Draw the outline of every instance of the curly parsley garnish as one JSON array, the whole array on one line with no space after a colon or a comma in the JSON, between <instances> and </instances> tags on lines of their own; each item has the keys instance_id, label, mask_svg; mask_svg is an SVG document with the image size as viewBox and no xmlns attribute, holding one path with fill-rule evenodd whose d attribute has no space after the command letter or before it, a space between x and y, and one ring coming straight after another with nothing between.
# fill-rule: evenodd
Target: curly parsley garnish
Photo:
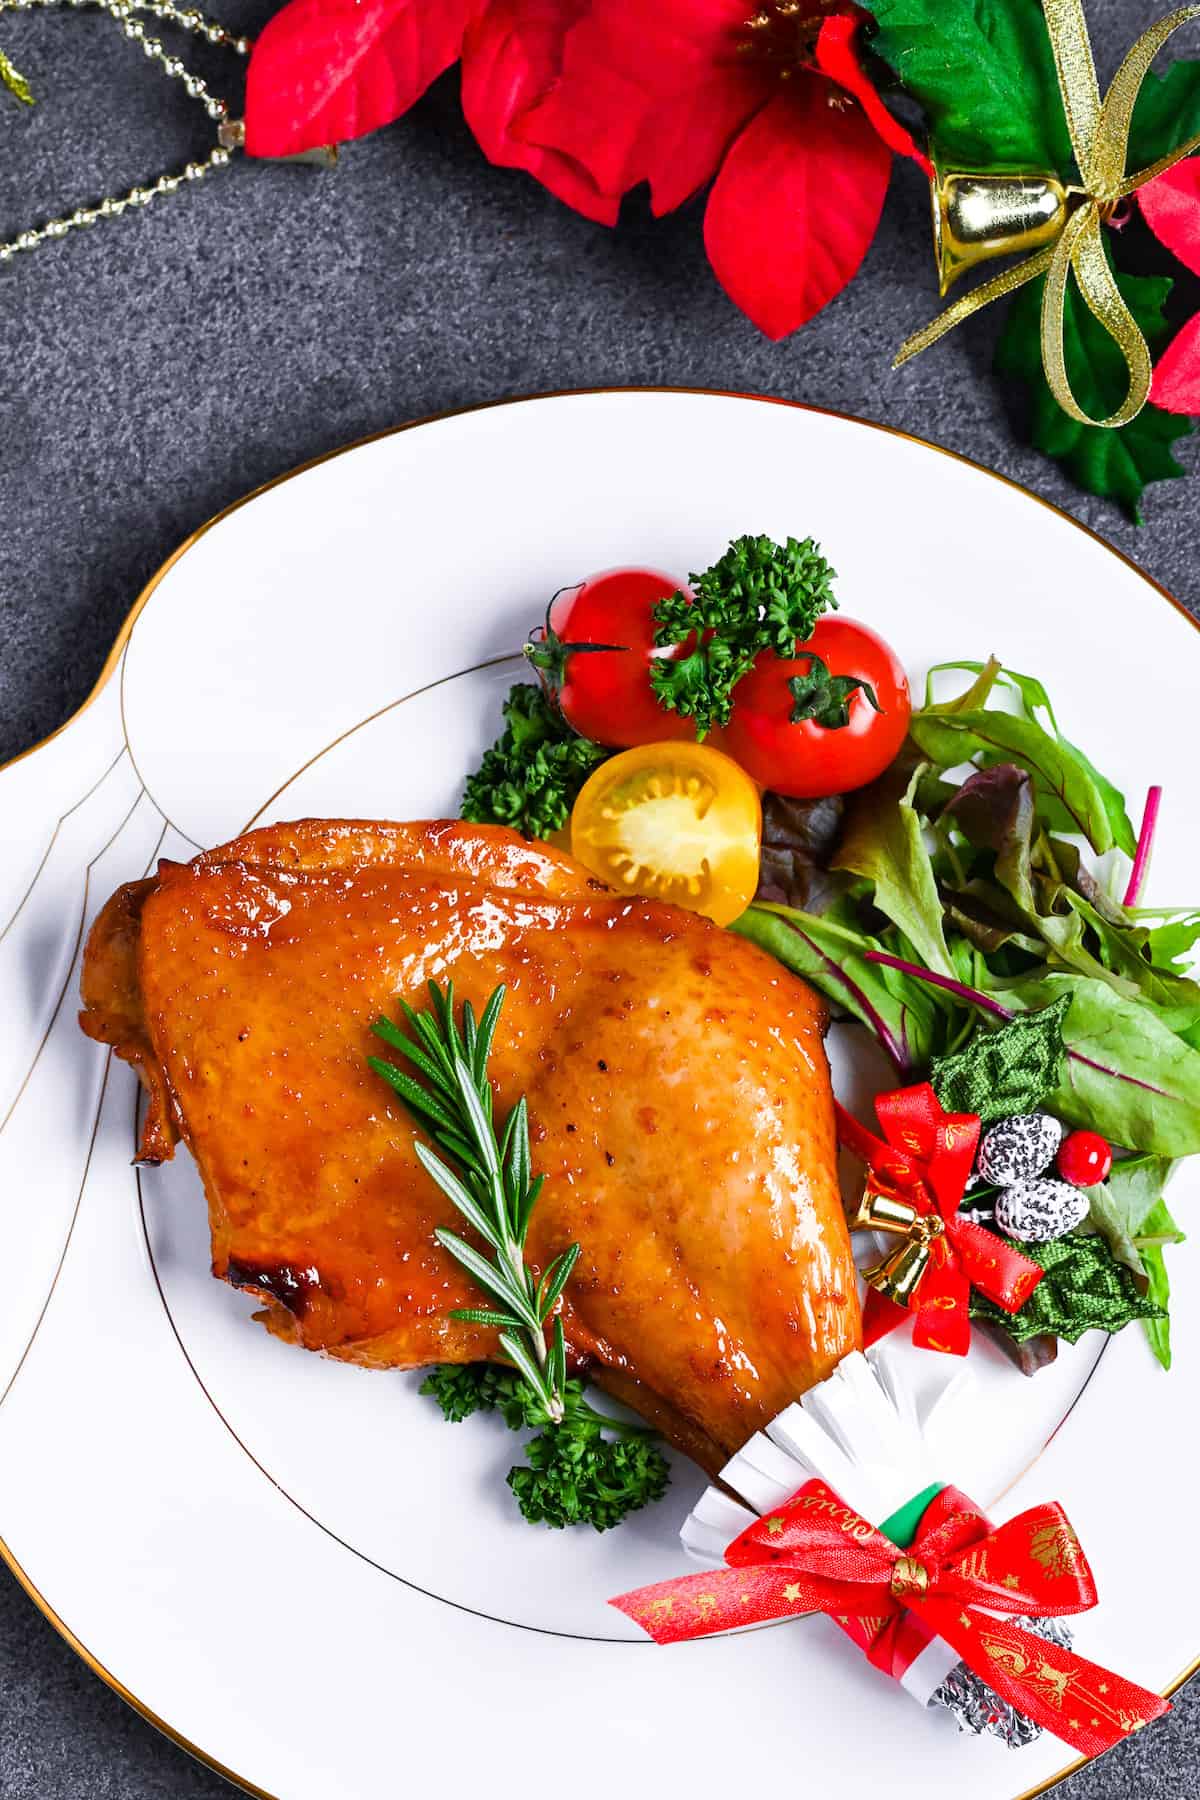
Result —
<instances>
[{"instance_id":1,"label":"curly parsley garnish","mask_svg":"<svg viewBox=\"0 0 1200 1800\"><path fill-rule=\"evenodd\" d=\"M505 729L498 741L484 754L479 770L467 779L460 816L469 822L506 825L531 838L546 838L565 824L574 801L590 773L613 752L576 734L541 687L530 684L514 685L503 705Z\"/></svg>"},{"instance_id":2,"label":"curly parsley garnish","mask_svg":"<svg viewBox=\"0 0 1200 1800\"><path fill-rule=\"evenodd\" d=\"M795 656L797 643L809 637L820 614L837 603L831 591L835 573L812 538L801 541L789 537L784 547L763 535L739 537L716 563L702 574L690 576L694 597L678 593L655 605L656 645L692 645L678 658L656 660L650 677L654 691L662 706L694 719L700 739L714 726L729 722L734 688L764 650L771 649L782 659Z\"/></svg>"},{"instance_id":3,"label":"curly parsley garnish","mask_svg":"<svg viewBox=\"0 0 1200 1800\"><path fill-rule=\"evenodd\" d=\"M526 1520L556 1528L585 1523L602 1532L620 1523L625 1516L661 1498L669 1482L668 1462L648 1429L616 1420L592 1408L583 1396L583 1383L572 1378L565 1383L563 1421L533 1438L526 1446L526 1464L512 1467L506 1479ZM419 1391L436 1399L447 1421L458 1422L478 1412L497 1411L512 1430L542 1422L539 1398L516 1371L496 1364L442 1365L430 1371Z\"/></svg>"}]
</instances>

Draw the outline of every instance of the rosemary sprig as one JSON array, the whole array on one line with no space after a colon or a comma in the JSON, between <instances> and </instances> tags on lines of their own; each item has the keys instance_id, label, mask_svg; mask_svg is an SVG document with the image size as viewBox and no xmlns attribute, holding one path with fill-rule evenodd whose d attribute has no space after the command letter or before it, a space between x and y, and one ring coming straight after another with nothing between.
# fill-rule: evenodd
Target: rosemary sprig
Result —
<instances>
[{"instance_id":1,"label":"rosemary sprig","mask_svg":"<svg viewBox=\"0 0 1200 1800\"><path fill-rule=\"evenodd\" d=\"M431 1008L420 1014L403 1000L399 1002L410 1036L384 1016L376 1020L372 1030L424 1077L426 1086L392 1062L369 1056L368 1065L386 1081L442 1155L418 1140L414 1147L421 1164L492 1253L489 1257L446 1227L435 1228L436 1241L454 1257L496 1306L455 1309L451 1317L498 1330L501 1349L532 1389L548 1423L559 1424L564 1417L567 1388L566 1349L561 1319L555 1316L548 1345L545 1329L578 1258L581 1246L574 1243L556 1257L538 1280L524 1258L528 1225L545 1177L532 1175L526 1101L520 1098L500 1134L496 1130L487 1064L506 989L495 989L478 1019L469 1001L463 1004L461 1029L456 1020L453 982L444 989L430 980Z\"/></svg>"}]
</instances>

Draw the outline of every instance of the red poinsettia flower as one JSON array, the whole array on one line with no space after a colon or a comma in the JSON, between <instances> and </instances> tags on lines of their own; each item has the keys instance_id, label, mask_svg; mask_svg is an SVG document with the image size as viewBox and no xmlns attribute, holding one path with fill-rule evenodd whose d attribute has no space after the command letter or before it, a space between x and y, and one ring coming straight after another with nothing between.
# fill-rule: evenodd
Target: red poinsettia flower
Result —
<instances>
[{"instance_id":1,"label":"red poinsettia flower","mask_svg":"<svg viewBox=\"0 0 1200 1800\"><path fill-rule=\"evenodd\" d=\"M543 97L559 71L564 35L586 11L588 0L292 0L268 24L255 44L247 79L246 150L254 156L280 157L362 136L404 114L436 78L461 55L464 111L486 155L497 164L525 169L571 207L605 223L614 223L620 199L600 194L586 171L571 158L514 137L511 127L531 105Z\"/></svg>"},{"instance_id":2,"label":"red poinsettia flower","mask_svg":"<svg viewBox=\"0 0 1200 1800\"><path fill-rule=\"evenodd\" d=\"M1139 205L1148 224L1160 241L1191 271L1200 276L1200 159L1191 158L1176 165L1138 192ZM1157 363L1151 395L1152 402L1164 410L1190 415L1200 414L1200 313L1181 329Z\"/></svg>"},{"instance_id":3,"label":"red poinsettia flower","mask_svg":"<svg viewBox=\"0 0 1200 1800\"><path fill-rule=\"evenodd\" d=\"M853 277L875 233L886 190L893 147L929 165L875 93L856 56L859 11L846 0L772 0L750 15L746 0L467 0L292 0L265 28L254 49L247 82L246 149L255 156L282 156L363 135L401 115L460 54L464 113L486 155L497 164L525 169L567 204L600 223L615 224L622 196L644 180L656 213L670 212L715 176L704 223L708 257L727 292L766 334L779 338L805 322Z\"/></svg>"},{"instance_id":4,"label":"red poinsettia flower","mask_svg":"<svg viewBox=\"0 0 1200 1800\"><path fill-rule=\"evenodd\" d=\"M796 329L840 291L857 271L877 227L889 178L891 146L921 159L910 136L879 102L854 53L860 12L845 0L770 0L750 13L745 0L593 0L564 41L561 76L515 127L522 140L552 148L587 169L600 191L619 195L646 181L655 213L669 213L714 176L705 214L705 245L716 274L730 296L766 334L776 339Z\"/></svg>"}]
</instances>

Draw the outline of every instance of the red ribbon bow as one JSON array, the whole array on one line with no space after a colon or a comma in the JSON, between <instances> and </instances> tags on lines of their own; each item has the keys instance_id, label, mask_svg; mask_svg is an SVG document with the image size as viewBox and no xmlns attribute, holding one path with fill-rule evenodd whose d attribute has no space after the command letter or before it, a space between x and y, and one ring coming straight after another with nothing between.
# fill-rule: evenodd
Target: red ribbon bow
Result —
<instances>
[{"instance_id":1,"label":"red ribbon bow","mask_svg":"<svg viewBox=\"0 0 1200 1800\"><path fill-rule=\"evenodd\" d=\"M880 1670L898 1678L933 1631L1017 1710L1087 1756L1096 1755L1171 1708L1158 1696L994 1614L1067 1615L1087 1610L1097 1602L1092 1573L1073 1530L1058 1504L1040 1504L994 1530L975 1504L953 1488L944 1488L926 1510L913 1545L903 1552L818 1480L810 1480L777 1512L754 1522L725 1551L728 1569L657 1583L611 1601L661 1644L819 1611L834 1617Z\"/></svg>"},{"instance_id":2,"label":"red ribbon bow","mask_svg":"<svg viewBox=\"0 0 1200 1800\"><path fill-rule=\"evenodd\" d=\"M916 1313L912 1340L919 1346L956 1355L965 1355L970 1343L969 1296L972 1285L1006 1311L1016 1312L1027 1300L1045 1272L984 1226L960 1217L958 1209L972 1172L981 1123L975 1114L947 1114L929 1083L879 1094L875 1108L886 1142L877 1138L840 1106L836 1107L839 1142L863 1158L875 1183L913 1206L920 1215L938 1214L945 1229L929 1244L930 1261L908 1309L870 1287L864 1308L864 1341L868 1346L896 1327L912 1311Z\"/></svg>"}]
</instances>

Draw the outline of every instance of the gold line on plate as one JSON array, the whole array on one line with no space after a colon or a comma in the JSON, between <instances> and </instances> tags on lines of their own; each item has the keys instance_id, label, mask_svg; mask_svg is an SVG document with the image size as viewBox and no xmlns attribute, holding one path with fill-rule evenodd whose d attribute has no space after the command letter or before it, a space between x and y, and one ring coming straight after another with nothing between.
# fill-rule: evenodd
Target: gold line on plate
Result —
<instances>
[{"instance_id":1,"label":"gold line on plate","mask_svg":"<svg viewBox=\"0 0 1200 1800\"><path fill-rule=\"evenodd\" d=\"M138 617L170 571L205 534L263 494L342 455L420 427L505 406L532 405L557 399L607 395L674 394L745 400L829 418L899 439L964 465L1053 514L1113 556L1174 608L1196 631L1200 623L1170 591L1103 536L1059 506L971 458L890 425L798 401L728 390L660 385L647 387L605 387L553 390L540 394L525 394L436 412L375 433L314 457L264 483L219 512L191 533L143 587L126 617L92 691L73 715L52 733L0 767L0 772L38 751L70 726L97 698L117 668ZM258 1800L279 1799L244 1779L164 1722L97 1661L29 1581L0 1536L0 1554L31 1599L89 1667L163 1734ZM1014 1800L1037 1800L1066 1776L1085 1766L1088 1759L1077 1759L1039 1785L1014 1796ZM1169 1696L1200 1669L1200 1655L1163 1692Z\"/></svg>"},{"instance_id":2,"label":"gold line on plate","mask_svg":"<svg viewBox=\"0 0 1200 1800\"><path fill-rule=\"evenodd\" d=\"M123 819L107 842L92 858L86 868L79 924L67 971L52 1014L30 1065L12 1102L0 1123L0 1136L10 1122L33 1075L55 1025L71 982L86 923L92 869L120 835L146 794L141 790Z\"/></svg>"},{"instance_id":3,"label":"gold line on plate","mask_svg":"<svg viewBox=\"0 0 1200 1800\"><path fill-rule=\"evenodd\" d=\"M117 753L113 761L87 792L59 818L41 859L24 894L15 909L8 922L0 932L0 944L7 937L33 891L46 865L63 825L99 788L113 771L127 750L127 746Z\"/></svg>"},{"instance_id":4,"label":"gold line on plate","mask_svg":"<svg viewBox=\"0 0 1200 1800\"><path fill-rule=\"evenodd\" d=\"M83 1171L71 1218L51 1283L28 1340L8 1382L0 1396L0 1409L4 1405L27 1359L42 1325L62 1272L79 1213L94 1153L114 1052L110 1049L107 1054ZM160 852L168 828L165 824L155 847L145 866L144 874L152 867Z\"/></svg>"}]
</instances>

